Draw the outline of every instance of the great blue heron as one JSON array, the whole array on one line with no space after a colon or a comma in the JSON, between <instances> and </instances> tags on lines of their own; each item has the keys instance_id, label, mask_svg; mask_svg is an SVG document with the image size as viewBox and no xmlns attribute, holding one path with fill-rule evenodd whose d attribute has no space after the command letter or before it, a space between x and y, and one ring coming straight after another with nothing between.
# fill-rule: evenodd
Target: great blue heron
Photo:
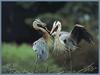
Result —
<instances>
[{"instance_id":1,"label":"great blue heron","mask_svg":"<svg viewBox=\"0 0 100 75\"><path fill-rule=\"evenodd\" d=\"M39 61L43 61L47 59L48 57L49 48L50 50L52 48L52 44L53 44L52 38L48 32L47 33L46 29L43 28L47 25L44 23L39 19L35 19L35 21L33 23L33 27L34 29L42 31L43 35L42 37L33 43L33 51L34 49L37 54L38 58Z\"/></svg>"},{"instance_id":2,"label":"great blue heron","mask_svg":"<svg viewBox=\"0 0 100 75\"><path fill-rule=\"evenodd\" d=\"M76 49L78 44L80 43L82 39L89 43L93 43L93 38L91 34L84 28L84 26L77 24L75 26L71 32L63 32L65 31L60 32L61 28L61 22L60 21L54 22L53 27L50 33L50 34L55 35L55 41L57 44L56 45L59 43L63 42L61 43L66 46L67 49L71 50L75 50ZM60 46L59 46L55 46L56 49L61 49L62 51L63 47L62 50ZM55 32L54 30L57 28L57 29Z\"/></svg>"},{"instance_id":3,"label":"great blue heron","mask_svg":"<svg viewBox=\"0 0 100 75\"><path fill-rule=\"evenodd\" d=\"M53 35L55 39L54 44L54 46L53 53L59 55L59 53L61 57L61 52L66 52L67 49L70 59L70 70L72 73L72 65L71 54L71 50L75 50L77 47L77 46L81 41L83 39L89 43L93 43L93 38L89 32L87 32L87 31L84 27L84 26L76 24L74 28L71 32L60 32L61 30L61 22L59 21L55 21L53 25L53 27L50 33L51 34ZM66 61L66 53L64 53L65 57L64 57ZM67 60L65 63L66 65ZM58 58L57 60L59 60Z\"/></svg>"}]
</instances>

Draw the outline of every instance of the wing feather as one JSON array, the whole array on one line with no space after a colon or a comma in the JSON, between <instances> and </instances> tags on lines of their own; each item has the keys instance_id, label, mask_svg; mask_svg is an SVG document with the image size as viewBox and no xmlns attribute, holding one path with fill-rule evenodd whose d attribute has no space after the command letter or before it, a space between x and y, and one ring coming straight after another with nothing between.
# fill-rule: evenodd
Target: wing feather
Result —
<instances>
[{"instance_id":1,"label":"wing feather","mask_svg":"<svg viewBox=\"0 0 100 75\"><path fill-rule=\"evenodd\" d=\"M93 38L91 34L84 28L84 26L76 24L74 28L71 33L71 38L75 40L78 45L81 41L83 39L89 43L92 43L93 42Z\"/></svg>"}]
</instances>

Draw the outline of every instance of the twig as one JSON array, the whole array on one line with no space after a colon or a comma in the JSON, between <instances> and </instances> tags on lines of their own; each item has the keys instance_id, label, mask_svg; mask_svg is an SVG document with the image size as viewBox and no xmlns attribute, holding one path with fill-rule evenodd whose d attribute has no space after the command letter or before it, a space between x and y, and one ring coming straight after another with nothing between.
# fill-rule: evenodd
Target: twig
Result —
<instances>
[{"instance_id":1,"label":"twig","mask_svg":"<svg viewBox=\"0 0 100 75\"><path fill-rule=\"evenodd\" d=\"M93 70L92 64L93 65L95 63L91 63L91 64L84 68L78 71L78 73L86 71L91 70L91 66ZM94 69L95 69L95 68L94 67Z\"/></svg>"}]
</instances>

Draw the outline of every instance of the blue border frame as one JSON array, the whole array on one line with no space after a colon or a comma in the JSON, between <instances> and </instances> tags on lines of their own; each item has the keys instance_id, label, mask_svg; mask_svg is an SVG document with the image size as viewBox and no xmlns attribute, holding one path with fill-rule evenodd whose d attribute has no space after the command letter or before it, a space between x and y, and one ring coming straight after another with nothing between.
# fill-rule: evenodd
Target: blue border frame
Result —
<instances>
[{"instance_id":1,"label":"blue border frame","mask_svg":"<svg viewBox=\"0 0 100 75\"><path fill-rule=\"evenodd\" d=\"M2 24L1 26L2 22L1 24L2 20L1 15L2 15L1 10L2 9L1 2L4 1L22 1L20 2L29 1L43 1L41 2L46 1L50 1L48 2L53 1L53 2L56 1L56 2L63 1L76 1L74 2L82 1L86 2L89 1L93 1L91 2L95 1L98 2L99 6L98 11L99 9L98 16L98 21L99 23L97 24L100 25L100 14L99 15L100 11L100 1L98 0L0 0L0 71L0 75L55 75L56 74L61 75L59 74L63 75L67 75L65 74L70 75L84 75L87 73L62 73L64 74L58 73L41 73L43 74L39 73L36 73L32 74L34 73L22 74L2 74L1 71L2 69L1 68L2 64L1 66L2 61L1 63L2 55L2 40L1 42L2 36L2 31L1 33L2 29L1 30L2 26L1 28ZM99 30L98 34L99 32L98 39L99 39L100 39L100 30L100 26L99 27L99 28L98 32ZM92 75L99 75L100 71L100 70L99 68L99 73L94 73L96 74L93 73ZM99 53L98 51L99 54L99 58L100 56L100 45L99 48ZM100 58L98 59L99 61L100 63ZM88 74L86 75L90 75L92 74ZM99 41L100 44L100 40L99 40ZM100 64L99 67L100 69Z\"/></svg>"}]
</instances>

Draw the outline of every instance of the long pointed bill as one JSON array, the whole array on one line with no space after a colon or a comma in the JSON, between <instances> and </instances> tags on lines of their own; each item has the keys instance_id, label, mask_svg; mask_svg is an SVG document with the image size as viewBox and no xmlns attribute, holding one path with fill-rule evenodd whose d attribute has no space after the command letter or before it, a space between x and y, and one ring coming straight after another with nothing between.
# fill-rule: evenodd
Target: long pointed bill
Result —
<instances>
[{"instance_id":1,"label":"long pointed bill","mask_svg":"<svg viewBox=\"0 0 100 75\"><path fill-rule=\"evenodd\" d=\"M51 35L53 33L56 27L56 22L57 24L56 20L53 24L53 26L50 33Z\"/></svg>"},{"instance_id":2,"label":"long pointed bill","mask_svg":"<svg viewBox=\"0 0 100 75\"><path fill-rule=\"evenodd\" d=\"M50 31L46 28L48 27L45 27L46 31L50 33Z\"/></svg>"},{"instance_id":3,"label":"long pointed bill","mask_svg":"<svg viewBox=\"0 0 100 75\"><path fill-rule=\"evenodd\" d=\"M50 34L51 34L55 31L53 30L57 27L53 27L51 30Z\"/></svg>"}]
</instances>

